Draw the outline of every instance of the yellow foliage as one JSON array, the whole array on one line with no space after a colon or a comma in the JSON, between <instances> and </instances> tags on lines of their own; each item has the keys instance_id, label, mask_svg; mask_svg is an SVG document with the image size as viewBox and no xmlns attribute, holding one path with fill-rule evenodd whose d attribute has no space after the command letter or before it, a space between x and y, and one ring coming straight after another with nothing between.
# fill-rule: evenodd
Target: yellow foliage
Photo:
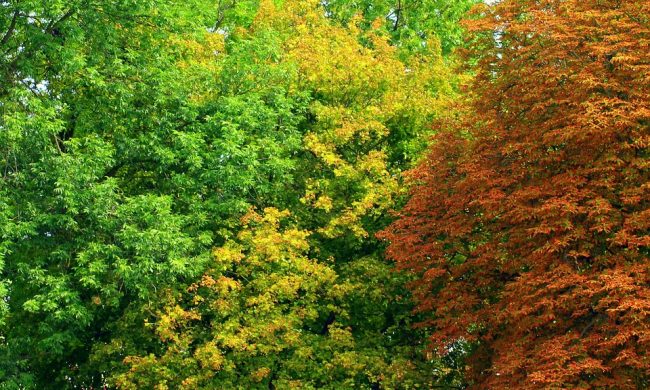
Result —
<instances>
[{"instance_id":1,"label":"yellow foliage","mask_svg":"<svg viewBox=\"0 0 650 390\"><path fill-rule=\"evenodd\" d=\"M382 212L389 208L400 190L398 169L388 166L388 157L383 149L388 136L398 129L401 118L409 118L409 126L416 128L416 136L425 137L429 134L428 123L443 110L451 90L448 80L449 72L442 61L438 41L428 41L427 52L409 59L408 64L400 59L396 48L389 43L387 36L379 27L363 33L356 25L357 19L345 26L331 24L323 15L317 1L287 1L279 11L270 0L263 2L252 29L274 27L283 31L292 31L284 40L285 55L282 60L297 65L297 89L312 91L316 97L310 109L317 121L304 137L304 145L322 164L313 170L322 172L311 179L301 202L329 215L326 223L318 231L330 237L351 233L358 237L368 236L361 219L367 215ZM354 191L341 192L341 183L351 183L357 187Z\"/></svg>"},{"instance_id":2,"label":"yellow foliage","mask_svg":"<svg viewBox=\"0 0 650 390\"><path fill-rule=\"evenodd\" d=\"M208 368L215 371L221 369L223 365L224 358L221 352L213 342L208 343L204 344L196 349L194 356L202 367Z\"/></svg>"},{"instance_id":3,"label":"yellow foliage","mask_svg":"<svg viewBox=\"0 0 650 390\"><path fill-rule=\"evenodd\" d=\"M216 261L222 263L228 263L232 262L237 263L244 257L241 246L234 243L229 243L229 244L219 248L217 248L213 251L213 255Z\"/></svg>"},{"instance_id":4,"label":"yellow foliage","mask_svg":"<svg viewBox=\"0 0 650 390\"><path fill-rule=\"evenodd\" d=\"M267 377L268 377L271 372L270 368L264 367L263 367L258 369L251 374L251 376L255 382L260 382L263 380Z\"/></svg>"},{"instance_id":5,"label":"yellow foliage","mask_svg":"<svg viewBox=\"0 0 650 390\"><path fill-rule=\"evenodd\" d=\"M225 50L225 39L223 35L219 33L205 31L202 35L198 36L176 35L171 35L170 44L176 47L182 53L176 65L176 69L180 72L179 78L190 91L190 101L196 104L203 104L204 102L214 98L213 92L204 88L192 88L191 86L200 84L205 82L205 78L218 74L221 68L221 63L220 59Z\"/></svg>"},{"instance_id":6,"label":"yellow foliage","mask_svg":"<svg viewBox=\"0 0 650 390\"><path fill-rule=\"evenodd\" d=\"M169 309L165 313L161 314L157 325L156 332L162 341L178 341L177 329L181 327L190 321L200 319L200 315L196 312L184 310L181 306L177 305Z\"/></svg>"}]
</instances>

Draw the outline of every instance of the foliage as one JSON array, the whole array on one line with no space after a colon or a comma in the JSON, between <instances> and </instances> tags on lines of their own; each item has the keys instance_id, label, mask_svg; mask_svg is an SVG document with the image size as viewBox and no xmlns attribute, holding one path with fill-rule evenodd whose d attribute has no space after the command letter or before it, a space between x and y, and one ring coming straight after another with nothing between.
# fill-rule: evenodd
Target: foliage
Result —
<instances>
[{"instance_id":1,"label":"foliage","mask_svg":"<svg viewBox=\"0 0 650 390\"><path fill-rule=\"evenodd\" d=\"M292 15L305 15L291 21L297 33L287 39L287 60L297 63L299 73L298 88L312 92L313 100L310 105L310 114L313 118L304 137L304 147L310 154L305 160L307 171L302 173L307 187L301 202L311 207L308 211L310 218L323 216L319 232L330 238L344 235L360 237L368 236L366 229L374 226L364 226L363 217L379 216L392 205L399 190L398 170L414 158L423 147L429 124L452 92L446 69L434 41L432 49L405 62L399 60L396 49L389 44L387 36L380 31L363 32L353 25L345 27L334 26L321 16L318 9L306 7L303 1L298 9L287 8ZM367 47L359 43L359 36L369 43ZM269 18L275 21L283 18L276 14Z\"/></svg>"},{"instance_id":2,"label":"foliage","mask_svg":"<svg viewBox=\"0 0 650 390\"><path fill-rule=\"evenodd\" d=\"M465 27L458 22L475 0L209 0L19 1L0 1L0 389L95 388L430 388L439 387L522 388L644 388L650 386L649 159L648 1L508 0L477 5ZM401 173L412 166L410 199ZM455 70L457 46L467 67ZM384 259L382 238L398 267ZM393 225L389 210L403 207Z\"/></svg>"},{"instance_id":3,"label":"foliage","mask_svg":"<svg viewBox=\"0 0 650 390\"><path fill-rule=\"evenodd\" d=\"M356 16L361 16L364 21L363 26L367 28L377 27L376 23L382 25L390 35L394 45L406 49L405 53L416 52L434 37L440 41L444 53L448 53L455 47L462 44L463 31L459 22L472 5L478 2L474 0L357 0L329 0L324 2L327 10L332 18L346 23Z\"/></svg>"},{"instance_id":4,"label":"foliage","mask_svg":"<svg viewBox=\"0 0 650 390\"><path fill-rule=\"evenodd\" d=\"M514 383L525 388L646 388L650 383L650 276L649 272L650 216L649 122L648 1L503 1L495 6L478 8L482 18L469 24L476 40L469 58L478 58L469 103L460 103L458 116L442 123L428 157L410 176L416 184L410 200L397 221L381 235L390 241L388 255L419 277L410 287L418 300L418 311L430 314L425 324L436 327L431 339L443 355L455 341L473 342L472 378L477 388L504 388Z\"/></svg>"},{"instance_id":5,"label":"foliage","mask_svg":"<svg viewBox=\"0 0 650 390\"><path fill-rule=\"evenodd\" d=\"M250 28L237 30L228 40L225 63L254 64L259 72L248 74L245 80L252 87L230 92L247 99L256 86L274 79L270 75L284 68L287 76L275 87L301 94L309 102L297 127L303 134L301 151L297 154L292 188L284 188L285 199L272 202L293 209L293 227L283 227L279 220L290 216L271 207L262 214L248 213L235 240L230 238L215 253L216 264L186 291L175 294L164 292L157 305L124 321L143 321L153 325L147 341L134 343L129 333L116 338L106 347L97 346L92 357L96 362L124 360L131 369L118 375L122 367L111 366L112 381L121 387L174 387L201 388L218 386L335 388L346 387L427 387L443 379L453 384L459 379L440 361L425 357L420 340L421 331L409 328L411 303L403 286L406 277L392 272L388 264L378 258L378 243L369 236L382 226L382 211L392 206L399 191L397 173L422 147L421 137L451 90L439 52L434 51L414 57L409 64L402 63L382 32L364 32L353 26L332 26L315 4L295 1L279 7L264 1ZM205 351L219 361L213 366L204 362ZM235 68L224 65L222 75L229 75ZM360 37L366 37L373 45L363 46ZM120 328L133 328L137 322Z\"/></svg>"},{"instance_id":6,"label":"foliage","mask_svg":"<svg viewBox=\"0 0 650 390\"><path fill-rule=\"evenodd\" d=\"M307 257L309 232L290 226L282 227L290 213L269 208L262 214L251 212L243 218L243 228L235 239L227 241L224 246L215 250L211 268L180 297L172 297L153 326L158 337L165 345L163 354L128 357L124 360L132 368L115 379L119 388L201 388L224 387L265 388L272 386L280 388L320 388L369 387L381 383L383 387L408 386L422 380L412 362L403 356L390 356L384 345L366 345L367 340L358 341L349 325L351 314L343 301L359 285L351 280L340 280L330 265Z\"/></svg>"},{"instance_id":7,"label":"foliage","mask_svg":"<svg viewBox=\"0 0 650 390\"><path fill-rule=\"evenodd\" d=\"M214 18L207 3L180 6L173 2L126 2L101 4L59 2L2 4L6 16L3 63L1 138L2 171L1 194L3 276L7 283L5 304L8 311L2 331L2 380L6 387L59 387L102 382L100 372L86 373L84 366L92 346L110 339L111 324L129 308L151 301L161 286L172 286L203 273L217 229L237 221L236 212L244 212L260 193L268 193L282 187L269 172L281 179L291 167L290 158L301 138L280 128L255 137L238 130L241 126L256 132L278 122L295 123L293 111L301 112L303 97L289 98L270 87L248 97L258 105L250 108L245 102L225 96L222 101L205 103L216 87L225 90L232 87L229 80L215 78L215 52L224 50L223 36L205 31L206 20Z\"/></svg>"},{"instance_id":8,"label":"foliage","mask_svg":"<svg viewBox=\"0 0 650 390\"><path fill-rule=\"evenodd\" d=\"M409 328L411 303L403 285L407 277L395 272L379 255L380 247L372 235L385 224L385 212L400 197L399 174L423 148L429 125L448 101L454 83L435 40L413 55L401 56L382 27L370 28L361 20L335 25L316 1L257 2L253 1L125 1L96 1L1 2L0 6L0 170L0 263L2 267L0 341L0 383L3 388L94 388L111 385L146 387L187 378L214 386L250 383L251 367L273 370L259 380L281 384L294 380L310 385L372 386L423 385L439 380L458 381L453 372L422 354L421 331ZM279 239L278 251L292 261L283 268L264 263L239 269L228 257L218 257L226 268L216 267L210 248L240 245L249 263L269 256L245 235ZM299 281L301 288L265 303L266 315L245 303L260 298L260 288L281 280ZM292 227L278 225L277 210L255 217L255 226L243 226L239 218L252 207L263 208L291 209ZM255 335L295 310L294 320L283 325L292 340ZM316 358L305 372L283 365L284 355L303 365L296 352L313 346ZM205 292L204 279L225 277L235 280L243 289ZM238 310L226 318L210 305L227 297ZM224 357L222 372L204 362L218 345ZM243 326L239 330L205 327L214 316ZM235 351L230 343L238 337L256 351ZM146 367L152 371L150 376L128 376ZM287 234L305 233L282 246ZM298 316L300 307L311 313L309 319ZM193 301L206 292L203 304ZM306 272L309 263L317 274Z\"/></svg>"}]
</instances>

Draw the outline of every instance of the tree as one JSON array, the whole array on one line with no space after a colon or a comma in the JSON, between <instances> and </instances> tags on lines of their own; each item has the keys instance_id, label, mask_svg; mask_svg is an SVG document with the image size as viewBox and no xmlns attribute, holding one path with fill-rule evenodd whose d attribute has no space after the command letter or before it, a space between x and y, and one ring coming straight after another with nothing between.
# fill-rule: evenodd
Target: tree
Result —
<instances>
[{"instance_id":1,"label":"tree","mask_svg":"<svg viewBox=\"0 0 650 390\"><path fill-rule=\"evenodd\" d=\"M422 331L409 328L411 301L403 286L407 275L390 272L390 265L381 258L374 232L386 225L386 212L401 195L398 176L423 147L430 125L452 92L452 81L436 39L403 57L383 27L358 18L348 23L335 23L318 1L187 1L92 1L5 2L0 5L0 78L0 252L2 268L0 342L0 388L92 388L137 382L128 376L128 369L160 368L138 385L170 383L170 373L202 383L248 383L249 367L273 369L260 383L297 379L306 383L342 383L358 386L398 383L426 384L443 379L442 363L421 353ZM204 362L193 353L221 337L232 338L228 330L204 327L217 312L194 301L204 277L229 277L244 286L238 311L223 321L241 322L243 332L262 329L291 307L318 310L318 318L292 320L290 333L305 335L289 344L273 338L244 338L250 344L287 352L271 358L253 354L222 351L232 369L206 379ZM279 238L279 249L291 262L284 270L265 263L249 272L244 268L215 269L211 248L240 244L246 261L263 256L240 234L257 234L255 228ZM288 295L269 304L266 318L244 304L258 293L255 287L282 277L307 279L295 265L312 262L325 274L336 274L336 285L325 279L311 295ZM314 362L306 372L289 371L279 359L311 344L322 349L318 363L339 355L341 363L321 372ZM280 223L274 235L268 226L253 228L239 222L249 210L290 210L293 221ZM310 232L299 249L281 247L286 231ZM185 317L182 328L168 328L180 338L160 337L160 331L175 313ZM206 302L237 296L232 290L226 295L206 294ZM325 287L345 292L332 298ZM190 356L179 341L189 342ZM341 340L330 339L340 329Z\"/></svg>"},{"instance_id":2,"label":"tree","mask_svg":"<svg viewBox=\"0 0 650 390\"><path fill-rule=\"evenodd\" d=\"M649 59L648 1L568 1L505 1L476 9L479 18L468 25L476 38L467 56L476 62L469 103L460 107L458 116L442 124L426 160L410 174L415 185L409 201L397 221L380 235L391 242L386 253L402 268L419 276L411 287L417 299L418 311L430 314L424 324L436 327L431 336L432 346L443 355L459 342L472 343L471 377L476 387L504 388L515 384L525 388L578 387L646 388L650 383L650 192Z\"/></svg>"},{"instance_id":3,"label":"tree","mask_svg":"<svg viewBox=\"0 0 650 390\"><path fill-rule=\"evenodd\" d=\"M299 133L275 124L296 124L294 112L301 112L304 100L269 88L257 91L248 102L224 97L218 101L210 99L218 89L227 90L244 80L218 80L216 54L224 50L224 35L210 30L219 16L210 2L87 2L6 2L0 5L1 50L0 125L0 255L4 259L2 301L6 311L0 331L0 382L7 388L36 388L103 385L104 372L87 364L92 346L111 340L114 321L151 301L161 287L179 286L185 279L202 275L218 230L238 221L239 216L270 193L281 194L280 185L291 165L288 161L300 143Z\"/></svg>"},{"instance_id":4,"label":"tree","mask_svg":"<svg viewBox=\"0 0 650 390\"><path fill-rule=\"evenodd\" d=\"M229 99L250 102L261 87L304 96L308 104L300 121L282 123L285 132L299 128L303 141L294 161L291 182L271 204L289 210L281 212L274 206L259 212L251 211L241 224L223 232L225 241L216 251L207 271L199 278L193 278L189 287L163 291L150 305L135 306L115 324L111 342L96 345L90 361L102 363L111 383L127 388L163 386L194 388L243 386L256 388L299 386L309 388L429 387L437 383L457 383L456 371L422 353L422 331L409 328L412 304L403 286L408 276L393 272L379 254L380 247L372 235L385 224L385 213L400 195L398 175L423 146L421 140L451 89L440 53L434 49L413 56L408 64L402 61L382 30L364 31L355 25L341 26L327 20L317 2L288 1L279 6L263 1L250 27L237 29L228 38L219 76L238 88L223 92Z\"/></svg>"}]
</instances>

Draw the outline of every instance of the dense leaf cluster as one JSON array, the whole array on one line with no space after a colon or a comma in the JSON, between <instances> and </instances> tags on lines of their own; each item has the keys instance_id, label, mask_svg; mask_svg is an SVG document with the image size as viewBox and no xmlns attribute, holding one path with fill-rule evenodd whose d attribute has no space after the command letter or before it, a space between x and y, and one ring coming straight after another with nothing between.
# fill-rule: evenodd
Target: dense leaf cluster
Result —
<instances>
[{"instance_id":1,"label":"dense leaf cluster","mask_svg":"<svg viewBox=\"0 0 650 390\"><path fill-rule=\"evenodd\" d=\"M449 369L422 354L422 333L410 328L410 299L403 285L408 276L392 272L372 234L385 225L385 214L401 196L399 172L416 157L430 131L429 125L453 91L453 79L441 55L440 40L447 51L457 40L457 21L468 2L458 2L434 24L426 22L438 3L426 2L428 13L415 13L397 30L420 31L418 44L382 22L372 23L389 5L367 14L356 2L324 4L314 1L109 1L78 0L72 1L8 1L0 3L0 254L1 266L0 379L3 388L97 388L103 386L130 388L261 386L420 386L443 380Z\"/></svg>"},{"instance_id":2,"label":"dense leaf cluster","mask_svg":"<svg viewBox=\"0 0 650 390\"><path fill-rule=\"evenodd\" d=\"M421 312L431 313L425 323L436 328L430 337L442 355L459 340L473 343L472 376L476 388L505 388L515 383L523 388L647 388L650 384L650 153L650 114L649 1L575 1L503 1L496 6L476 9L483 17L470 24L475 40L469 55L477 63L467 102L461 102L458 117L442 123L428 157L412 174L417 184L400 218L383 235L392 241L387 254L420 277L412 285Z\"/></svg>"}]
</instances>

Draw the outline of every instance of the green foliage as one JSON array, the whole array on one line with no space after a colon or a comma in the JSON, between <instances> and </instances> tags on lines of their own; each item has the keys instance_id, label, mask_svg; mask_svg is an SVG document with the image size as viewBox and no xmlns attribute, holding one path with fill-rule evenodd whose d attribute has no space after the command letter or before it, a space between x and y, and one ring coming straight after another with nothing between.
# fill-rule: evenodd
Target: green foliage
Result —
<instances>
[{"instance_id":1,"label":"green foliage","mask_svg":"<svg viewBox=\"0 0 650 390\"><path fill-rule=\"evenodd\" d=\"M431 385L437 377L427 375L433 366L422 361L404 339L408 333L407 302L393 302L395 275L378 261L372 258L362 259L349 268L349 276L341 279L328 264L306 257L309 250L308 232L285 224L289 213L268 208L261 214L251 212L243 218L243 231L215 251L211 268L182 295L168 297L167 305L158 312L155 324L151 324L157 337L165 346L163 352L125 358L130 370L114 378L118 387L127 389L150 388L267 388L271 385L281 388L340 388L345 387L368 388L381 384L385 388L406 388ZM367 285L368 280L387 283Z\"/></svg>"},{"instance_id":2,"label":"green foliage","mask_svg":"<svg viewBox=\"0 0 650 390\"><path fill-rule=\"evenodd\" d=\"M472 5L477 3L477 0L347 0L328 0L324 2L327 9L333 19L347 23L356 16L362 17L364 27L369 28L374 25L380 24L389 32L392 42L398 47L402 48L406 53L417 52L433 37L439 39L444 53L448 53L455 47L463 43L463 32L459 22Z\"/></svg>"},{"instance_id":3,"label":"green foliage","mask_svg":"<svg viewBox=\"0 0 650 390\"><path fill-rule=\"evenodd\" d=\"M0 388L66 388L114 385L149 388L155 384L219 387L301 383L306 387L425 386L442 377L442 362L425 358L420 331L411 330L410 299L403 286L408 280L380 258L380 247L372 235L386 224L386 213L402 195L399 174L417 157L430 130L428 122L442 114L454 85L436 39L427 39L435 32L446 51L456 40L456 12L440 18L435 28L425 23L431 13L412 14L398 36L370 23L376 15L333 1L328 19L316 1L252 2L98 1L5 2L0 5L0 282ZM290 215L272 208L262 215L250 214L251 226L240 221L243 214L270 206L290 210ZM426 45L415 44L411 31L427 30ZM348 16L359 11L366 17L348 24ZM227 249L242 254L239 260L221 253Z\"/></svg>"}]
</instances>

